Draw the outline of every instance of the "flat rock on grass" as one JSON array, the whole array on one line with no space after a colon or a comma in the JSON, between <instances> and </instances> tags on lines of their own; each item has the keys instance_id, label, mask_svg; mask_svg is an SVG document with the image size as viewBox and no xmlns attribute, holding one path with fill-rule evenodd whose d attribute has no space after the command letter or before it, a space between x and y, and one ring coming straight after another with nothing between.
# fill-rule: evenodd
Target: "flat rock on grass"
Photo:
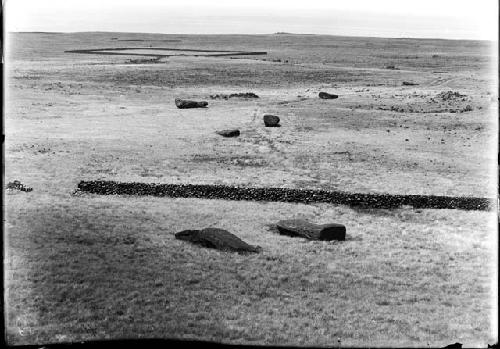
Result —
<instances>
[{"instance_id":1,"label":"flat rock on grass","mask_svg":"<svg viewBox=\"0 0 500 349\"><path fill-rule=\"evenodd\" d=\"M346 229L344 225L335 223L319 225L311 223L305 220L296 219L294 220L282 220L277 223L277 228L280 233L284 235L302 237L311 240L327 240L325 241L337 240L344 241L346 234Z\"/></svg>"},{"instance_id":2,"label":"flat rock on grass","mask_svg":"<svg viewBox=\"0 0 500 349\"><path fill-rule=\"evenodd\" d=\"M319 98L324 99L337 99L339 96L335 94L331 94L324 92L320 92L319 94Z\"/></svg>"},{"instance_id":3,"label":"flat rock on grass","mask_svg":"<svg viewBox=\"0 0 500 349\"><path fill-rule=\"evenodd\" d=\"M180 109L197 108L204 108L208 106L208 102L204 101L199 101L185 100L177 98L175 100L176 107Z\"/></svg>"},{"instance_id":4,"label":"flat rock on grass","mask_svg":"<svg viewBox=\"0 0 500 349\"><path fill-rule=\"evenodd\" d=\"M226 129L228 130L224 130L216 131L216 133L224 137L237 137L240 135L240 131L237 129Z\"/></svg>"},{"instance_id":5,"label":"flat rock on grass","mask_svg":"<svg viewBox=\"0 0 500 349\"><path fill-rule=\"evenodd\" d=\"M263 120L266 127L279 127L280 118L279 117L274 115L266 114L265 116L264 114Z\"/></svg>"},{"instance_id":6,"label":"flat rock on grass","mask_svg":"<svg viewBox=\"0 0 500 349\"><path fill-rule=\"evenodd\" d=\"M259 246L253 246L248 244L230 232L219 228L207 228L200 230L185 230L175 234L176 239L187 241L204 247L217 249L223 251L243 253L258 253L263 249Z\"/></svg>"}]
</instances>

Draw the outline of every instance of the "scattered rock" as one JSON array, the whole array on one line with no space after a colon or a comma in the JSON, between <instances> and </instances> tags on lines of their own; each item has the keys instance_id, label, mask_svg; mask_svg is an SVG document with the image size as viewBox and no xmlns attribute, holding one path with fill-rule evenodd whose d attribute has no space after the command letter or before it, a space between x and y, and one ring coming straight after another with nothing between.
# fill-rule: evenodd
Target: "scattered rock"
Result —
<instances>
[{"instance_id":1,"label":"scattered rock","mask_svg":"<svg viewBox=\"0 0 500 349\"><path fill-rule=\"evenodd\" d=\"M345 226L340 224L334 223L321 225L317 225L304 220L297 219L299 220L282 220L277 223L277 228L281 234L302 237L311 240L324 240L328 241L335 240L345 240L346 230Z\"/></svg>"},{"instance_id":2,"label":"scattered rock","mask_svg":"<svg viewBox=\"0 0 500 349\"><path fill-rule=\"evenodd\" d=\"M185 230L175 234L176 239L187 241L204 247L217 249L223 251L243 253L257 253L263 250L260 246L253 246L248 244L230 232L219 228L206 228L202 230Z\"/></svg>"},{"instance_id":3,"label":"scattered rock","mask_svg":"<svg viewBox=\"0 0 500 349\"><path fill-rule=\"evenodd\" d=\"M240 93L226 94L222 94L210 95L210 98L213 99L226 99L226 100L230 98L243 98L248 99L255 98L259 98L259 96L254 93L250 92L245 92L247 93Z\"/></svg>"},{"instance_id":4,"label":"scattered rock","mask_svg":"<svg viewBox=\"0 0 500 349\"><path fill-rule=\"evenodd\" d=\"M199 102L197 101L185 100L177 98L175 100L176 107L180 109L195 108L204 108L208 106L208 102L204 101Z\"/></svg>"},{"instance_id":5,"label":"scattered rock","mask_svg":"<svg viewBox=\"0 0 500 349\"><path fill-rule=\"evenodd\" d=\"M326 93L327 92L320 92L319 94L319 98L324 99L335 99L339 97L338 95Z\"/></svg>"},{"instance_id":6,"label":"scattered rock","mask_svg":"<svg viewBox=\"0 0 500 349\"><path fill-rule=\"evenodd\" d=\"M402 83L403 86L411 86L418 85L420 84L412 82L404 81Z\"/></svg>"},{"instance_id":7,"label":"scattered rock","mask_svg":"<svg viewBox=\"0 0 500 349\"><path fill-rule=\"evenodd\" d=\"M131 59L126 63L133 64L141 64L156 63L160 63L160 58L161 60L162 56L157 56L157 57L149 59L145 58L135 59Z\"/></svg>"},{"instance_id":8,"label":"scattered rock","mask_svg":"<svg viewBox=\"0 0 500 349\"><path fill-rule=\"evenodd\" d=\"M240 135L240 131L237 129L226 129L228 130L224 130L216 131L216 133L224 137L237 137Z\"/></svg>"},{"instance_id":9,"label":"scattered rock","mask_svg":"<svg viewBox=\"0 0 500 349\"><path fill-rule=\"evenodd\" d=\"M263 120L266 127L279 127L280 118L279 117L274 115L266 114L265 116L264 114Z\"/></svg>"},{"instance_id":10,"label":"scattered rock","mask_svg":"<svg viewBox=\"0 0 500 349\"><path fill-rule=\"evenodd\" d=\"M30 187L26 187L18 180L14 180L13 182L9 182L6 187L8 189L13 190L17 190L22 191L29 192L33 190L34 189Z\"/></svg>"},{"instance_id":11,"label":"scattered rock","mask_svg":"<svg viewBox=\"0 0 500 349\"><path fill-rule=\"evenodd\" d=\"M460 99L464 97L466 97L466 95L463 95L458 92L454 91L445 91L436 95L436 97L445 101L448 100L453 100Z\"/></svg>"}]
</instances>

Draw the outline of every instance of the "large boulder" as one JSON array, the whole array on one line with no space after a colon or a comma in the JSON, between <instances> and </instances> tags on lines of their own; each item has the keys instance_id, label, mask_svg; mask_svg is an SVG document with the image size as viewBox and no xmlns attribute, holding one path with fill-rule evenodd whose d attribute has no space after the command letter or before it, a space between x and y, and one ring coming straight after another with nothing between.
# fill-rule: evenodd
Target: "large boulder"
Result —
<instances>
[{"instance_id":1,"label":"large boulder","mask_svg":"<svg viewBox=\"0 0 500 349\"><path fill-rule=\"evenodd\" d=\"M257 253L262 251L262 247L250 245L228 231L217 228L206 228L201 230L185 230L175 234L175 238L181 240L188 241L194 244L204 247L217 249L222 251L244 253Z\"/></svg>"},{"instance_id":2,"label":"large boulder","mask_svg":"<svg viewBox=\"0 0 500 349\"><path fill-rule=\"evenodd\" d=\"M280 118L279 117L274 115L266 114L265 116L264 114L263 120L266 127L279 127Z\"/></svg>"},{"instance_id":3,"label":"large boulder","mask_svg":"<svg viewBox=\"0 0 500 349\"><path fill-rule=\"evenodd\" d=\"M324 99L335 99L339 97L338 95L326 93L327 92L320 92L319 94L319 98Z\"/></svg>"},{"instance_id":4,"label":"large boulder","mask_svg":"<svg viewBox=\"0 0 500 349\"><path fill-rule=\"evenodd\" d=\"M311 240L327 240L325 241L337 240L344 241L346 236L346 227L341 224L334 223L319 225L311 223L305 220L296 219L294 220L282 220L277 223L277 228L280 233L285 235L301 237Z\"/></svg>"},{"instance_id":5,"label":"large boulder","mask_svg":"<svg viewBox=\"0 0 500 349\"><path fill-rule=\"evenodd\" d=\"M228 130L224 130L216 131L216 133L224 137L237 137L240 135L240 131L237 129L226 129Z\"/></svg>"},{"instance_id":6,"label":"large boulder","mask_svg":"<svg viewBox=\"0 0 500 349\"><path fill-rule=\"evenodd\" d=\"M204 101L198 102L199 101L185 100L177 98L175 100L176 107L180 109L195 108L204 108L208 106L208 102Z\"/></svg>"}]
</instances>

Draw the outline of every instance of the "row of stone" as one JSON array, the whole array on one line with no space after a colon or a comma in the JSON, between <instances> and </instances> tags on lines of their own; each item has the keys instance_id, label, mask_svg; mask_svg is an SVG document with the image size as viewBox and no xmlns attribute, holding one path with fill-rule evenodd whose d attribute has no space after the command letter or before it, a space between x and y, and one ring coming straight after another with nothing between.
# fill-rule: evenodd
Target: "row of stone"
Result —
<instances>
[{"instance_id":1,"label":"row of stone","mask_svg":"<svg viewBox=\"0 0 500 349\"><path fill-rule=\"evenodd\" d=\"M78 190L103 195L143 195L180 198L195 198L258 201L268 201L302 203L325 203L341 205L347 205L352 207L389 209L410 206L417 208L450 209L479 210L491 210L494 206L496 201L492 198L439 196L429 195L400 195L353 193L338 191L265 187L256 188L248 187L237 187L222 185L170 184L161 184L133 182L129 183L110 181L81 181L78 185Z\"/></svg>"}]
</instances>

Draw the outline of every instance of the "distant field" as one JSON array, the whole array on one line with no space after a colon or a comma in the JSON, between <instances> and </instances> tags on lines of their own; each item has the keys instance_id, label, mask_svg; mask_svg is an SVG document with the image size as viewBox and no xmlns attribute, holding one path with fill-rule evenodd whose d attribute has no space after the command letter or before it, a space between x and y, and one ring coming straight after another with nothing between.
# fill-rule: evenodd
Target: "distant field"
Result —
<instances>
[{"instance_id":1,"label":"distant field","mask_svg":"<svg viewBox=\"0 0 500 349\"><path fill-rule=\"evenodd\" d=\"M38 344L96 339L158 337L203 339L243 344L334 346L340 336L343 346L442 346L460 341L466 347L484 347L497 341L497 216L495 211L468 211L452 209L375 209L316 203L253 202L117 195L107 196L76 192L78 182L100 180L165 184L203 184L246 187L304 189L401 196L414 195L495 198L497 189L498 99L492 42L367 38L303 35L174 35L118 33L8 33L6 54L5 155L5 182L17 180L34 189L30 192L10 190L5 194L5 275L7 340L11 344ZM173 238L176 231L209 227L224 228L264 250L260 254L245 256L204 249ZM338 222L347 226L346 242L314 242L279 235L273 226L280 219L304 218L317 223ZM209 101L208 108L177 110L174 98ZM265 128L261 117L267 113L280 116L281 128ZM211 95L253 92L260 98L210 99ZM215 131L237 127L241 133L238 138L222 138ZM318 99L320 90L340 95L336 100ZM248 53L244 55L204 57L213 53ZM188 55L154 58L159 52ZM77 53L90 49L107 55Z\"/></svg>"}]
</instances>

